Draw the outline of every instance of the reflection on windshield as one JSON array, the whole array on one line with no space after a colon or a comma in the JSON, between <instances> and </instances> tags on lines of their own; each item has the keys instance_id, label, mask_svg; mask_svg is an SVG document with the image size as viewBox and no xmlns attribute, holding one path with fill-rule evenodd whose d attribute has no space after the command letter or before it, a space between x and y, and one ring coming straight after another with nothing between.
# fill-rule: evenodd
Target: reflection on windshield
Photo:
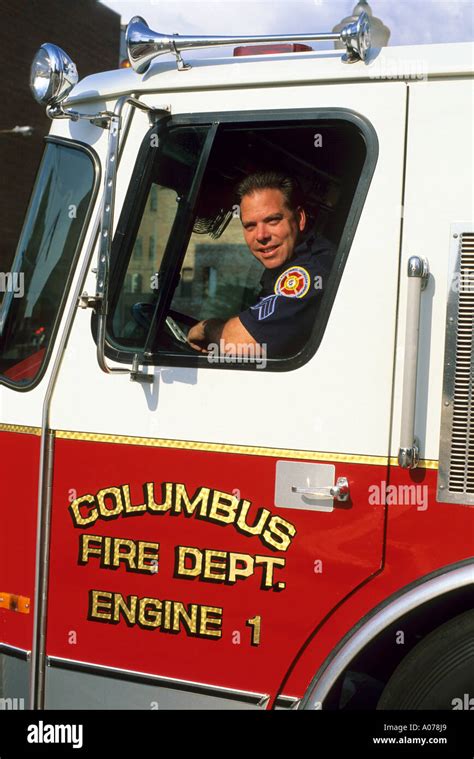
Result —
<instances>
[{"instance_id":1,"label":"reflection on windshield","mask_svg":"<svg viewBox=\"0 0 474 759\"><path fill-rule=\"evenodd\" d=\"M72 263L90 203L94 184L94 166L90 156L83 150L62 144L48 143L42 161L27 216L17 250L12 278L22 283L22 288L7 288L0 315L0 372L10 380L24 385L31 383L40 370L53 334L61 303L65 294Z\"/></svg>"},{"instance_id":2,"label":"reflection on windshield","mask_svg":"<svg viewBox=\"0 0 474 759\"><path fill-rule=\"evenodd\" d=\"M133 247L122 282L115 280L115 290L111 291L108 327L108 337L115 345L144 347L151 317L158 297L166 248L170 240L180 204L184 203L189 194L196 173L208 130L207 126L180 127L161 136L158 150L155 150L152 180Z\"/></svg>"}]
</instances>

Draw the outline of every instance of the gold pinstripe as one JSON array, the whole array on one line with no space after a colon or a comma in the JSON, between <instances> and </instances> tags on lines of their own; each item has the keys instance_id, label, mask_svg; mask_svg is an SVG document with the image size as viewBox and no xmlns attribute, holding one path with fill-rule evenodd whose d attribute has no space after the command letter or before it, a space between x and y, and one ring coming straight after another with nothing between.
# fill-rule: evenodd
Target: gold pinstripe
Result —
<instances>
[{"instance_id":1,"label":"gold pinstripe","mask_svg":"<svg viewBox=\"0 0 474 759\"><path fill-rule=\"evenodd\" d=\"M104 442L128 445L140 445L149 447L172 448L223 453L231 453L245 455L255 455L267 457L288 458L309 460L332 461L384 466L388 464L388 457L351 454L344 454L292 449L257 447L243 445L167 439L135 437L109 434L56 430L56 438ZM421 460L419 467L424 468L436 469L439 463L434 460ZM396 458L390 458L390 464L397 466L398 462Z\"/></svg>"},{"instance_id":2,"label":"gold pinstripe","mask_svg":"<svg viewBox=\"0 0 474 759\"><path fill-rule=\"evenodd\" d=\"M420 459L417 469L438 469L438 460ZM390 465L397 467L399 466L397 457L390 457Z\"/></svg>"},{"instance_id":3,"label":"gold pinstripe","mask_svg":"<svg viewBox=\"0 0 474 759\"><path fill-rule=\"evenodd\" d=\"M126 445L139 445L148 447L171 448L209 452L228 453L269 457L340 462L382 466L387 465L389 460L391 466L398 466L398 462L395 457L371 456L366 455L333 453L292 449L258 447L230 444L155 438L63 430L55 430L55 437L59 439L66 439L119 444ZM35 427L30 427L18 425L0 424L0 431L25 433L40 435L42 429ZM438 460L421 460L418 468L431 469L438 469Z\"/></svg>"},{"instance_id":4,"label":"gold pinstripe","mask_svg":"<svg viewBox=\"0 0 474 759\"><path fill-rule=\"evenodd\" d=\"M41 435L41 428L39 427L9 424L0 424L0 432L10 432L26 434Z\"/></svg>"}]
</instances>

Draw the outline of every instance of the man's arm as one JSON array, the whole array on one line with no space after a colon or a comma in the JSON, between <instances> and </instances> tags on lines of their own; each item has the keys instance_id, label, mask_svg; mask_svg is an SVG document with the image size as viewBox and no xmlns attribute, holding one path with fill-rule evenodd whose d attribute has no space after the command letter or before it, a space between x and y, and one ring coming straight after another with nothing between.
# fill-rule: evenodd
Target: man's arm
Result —
<instances>
[{"instance_id":1,"label":"man's arm","mask_svg":"<svg viewBox=\"0 0 474 759\"><path fill-rule=\"evenodd\" d=\"M188 341L191 346L199 351L206 352L209 344L213 343L219 345L221 340L224 340L224 353L235 353L239 354L238 346L259 345L256 341L243 325L239 317L235 316L226 321L217 319L210 319L199 322L190 329L188 333Z\"/></svg>"}]
</instances>

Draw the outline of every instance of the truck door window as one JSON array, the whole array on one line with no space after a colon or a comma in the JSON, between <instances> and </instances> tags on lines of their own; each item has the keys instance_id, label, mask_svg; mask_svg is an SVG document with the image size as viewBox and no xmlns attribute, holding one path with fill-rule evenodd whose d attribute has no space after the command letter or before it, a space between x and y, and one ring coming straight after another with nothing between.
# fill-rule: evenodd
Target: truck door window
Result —
<instances>
[{"instance_id":1,"label":"truck door window","mask_svg":"<svg viewBox=\"0 0 474 759\"><path fill-rule=\"evenodd\" d=\"M193 325L204 320L225 321L242 314L242 323L262 336L271 319L262 326L256 322L272 317L276 307L274 295L281 298L304 296L309 288L320 289L311 312L311 324L283 319L276 330L280 333L290 326L287 339L278 340L271 359L273 363L293 357L308 347L331 288L340 266L334 266L339 246L367 157L366 141L354 123L339 120L298 123L264 122L250 125L220 124L205 169L196 202L189 209L189 234L182 237L180 250L173 251L181 260L179 273L165 292L159 288L168 264L164 255L171 236L180 231L173 227L176 217L177 201L189 191L189 184L179 180L182 162L179 145L180 139L189 140L189 127L175 127L163 140L162 153L155 157L152 181L142 205L143 211L136 236L122 256L128 260L125 279L116 280L116 298L109 326L109 338L117 358L125 358L123 348L140 352L146 344L154 363L214 365L185 342L185 336ZM288 263L296 265L296 272L283 271L273 290L260 308L269 266L249 249L242 224L236 187L249 175L271 171L293 177L301 188L306 219L304 230L298 236L298 244L318 253L317 265L313 271L297 264L303 259L290 258ZM167 320L160 324L152 323L157 299L165 299ZM189 166L197 167L203 141L195 143L193 157L188 156ZM150 239L157 248L154 257L146 254L151 248ZM145 251L136 256L137 245Z\"/></svg>"},{"instance_id":2,"label":"truck door window","mask_svg":"<svg viewBox=\"0 0 474 759\"><path fill-rule=\"evenodd\" d=\"M140 206L125 223L130 237L130 249L125 257L117 255L110 295L111 301L111 318L108 325L109 340L114 344L132 350L143 347L159 289L160 275L165 251L170 240L179 230L173 231L180 205L185 205L194 180L207 132L205 127L191 127L171 131L155 140L152 154L154 159L150 186L143 188ZM129 225L135 227L136 231L130 230Z\"/></svg>"},{"instance_id":3,"label":"truck door window","mask_svg":"<svg viewBox=\"0 0 474 759\"><path fill-rule=\"evenodd\" d=\"M147 320L146 315L146 306L151 305L154 299L154 277L158 276L166 244L169 238L177 210L178 195L175 189L154 183L151 187L150 198L156 197L156 206L147 201L128 264L124 286L119 292L113 315L113 335L123 343L132 345L137 341L142 341L146 335ZM149 239L156 241L155 246L147 248ZM143 304L143 308L134 308L138 304ZM144 256L144 245L147 254Z\"/></svg>"},{"instance_id":4,"label":"truck door window","mask_svg":"<svg viewBox=\"0 0 474 759\"><path fill-rule=\"evenodd\" d=\"M32 386L39 378L46 361L68 289L67 284L72 273L72 265L86 226L98 173L91 152L81 147L58 142L48 142L38 174L17 251L10 282L5 294L0 312L0 371L7 384L11 384L20 389Z\"/></svg>"}]
</instances>

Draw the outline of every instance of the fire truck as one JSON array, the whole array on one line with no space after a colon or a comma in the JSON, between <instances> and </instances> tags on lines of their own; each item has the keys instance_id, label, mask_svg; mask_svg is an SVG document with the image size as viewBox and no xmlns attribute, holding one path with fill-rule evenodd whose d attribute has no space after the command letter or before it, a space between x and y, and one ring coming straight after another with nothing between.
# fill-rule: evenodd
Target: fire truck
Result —
<instances>
[{"instance_id":1,"label":"fire truck","mask_svg":"<svg viewBox=\"0 0 474 759\"><path fill-rule=\"evenodd\" d=\"M371 47L369 19L365 13L340 32L256 37L189 37L152 31L141 16L132 18L126 33L130 67L79 79L74 62L56 44L44 43L33 60L30 87L52 120L11 273L7 277L0 318L1 503L0 521L0 695L6 709L17 699L34 709L468 709L474 692L473 605L474 404L473 45L469 43L383 48ZM272 357L192 350L186 333L198 320L230 317L257 303L261 267L244 244L235 183L264 166L296 176L305 194L305 207L318 232L335 245L309 339L291 355ZM189 51L223 45L235 47L237 55L204 58ZM338 41L344 49L312 49L306 42Z\"/></svg>"}]
</instances>

